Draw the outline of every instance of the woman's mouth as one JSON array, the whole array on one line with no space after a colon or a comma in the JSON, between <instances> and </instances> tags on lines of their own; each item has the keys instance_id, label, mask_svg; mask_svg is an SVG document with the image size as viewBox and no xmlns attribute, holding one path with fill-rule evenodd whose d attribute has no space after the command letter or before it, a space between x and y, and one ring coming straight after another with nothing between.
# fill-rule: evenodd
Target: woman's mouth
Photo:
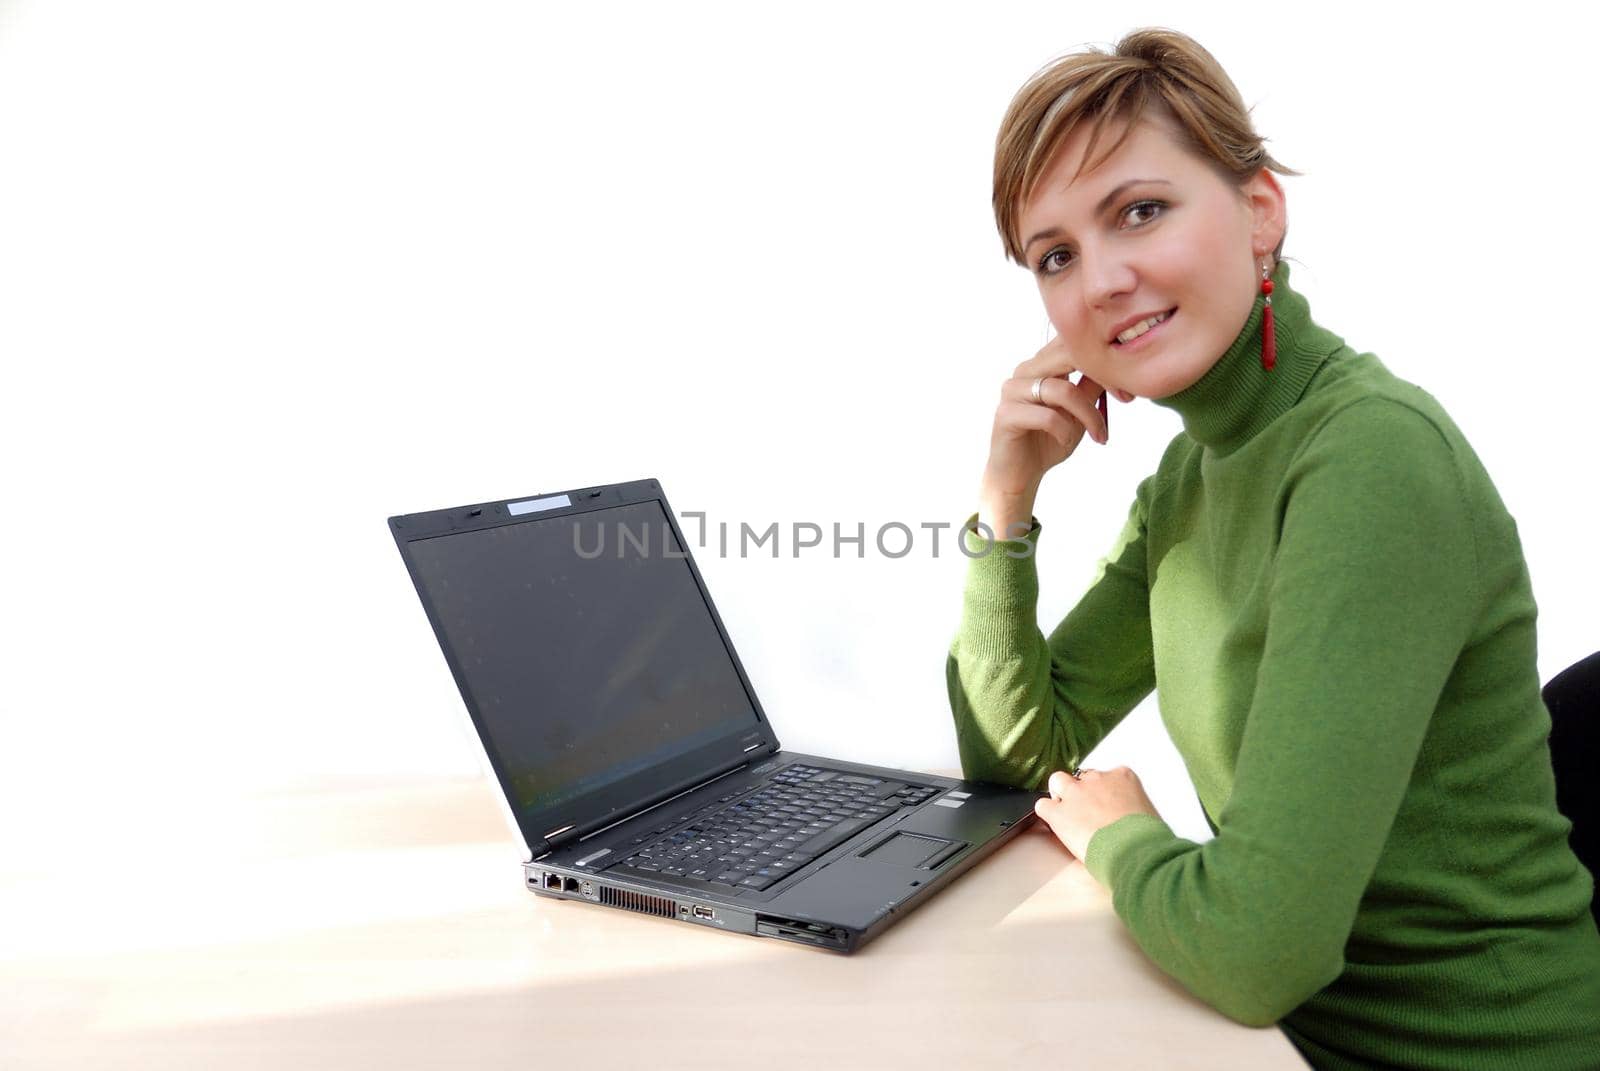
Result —
<instances>
[{"instance_id":1,"label":"woman's mouth","mask_svg":"<svg viewBox=\"0 0 1600 1071\"><path fill-rule=\"evenodd\" d=\"M1128 351L1148 347L1156 336L1163 333L1175 316L1178 309L1174 307L1166 312L1161 322L1149 328L1136 338L1125 342L1115 338L1112 343L1113 347L1121 350Z\"/></svg>"}]
</instances>

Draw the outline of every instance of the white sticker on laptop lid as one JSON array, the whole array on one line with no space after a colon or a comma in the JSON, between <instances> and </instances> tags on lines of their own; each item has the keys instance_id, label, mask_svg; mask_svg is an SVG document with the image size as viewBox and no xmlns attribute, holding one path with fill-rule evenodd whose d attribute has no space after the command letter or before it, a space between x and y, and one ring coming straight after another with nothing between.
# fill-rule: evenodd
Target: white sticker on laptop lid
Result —
<instances>
[{"instance_id":1,"label":"white sticker on laptop lid","mask_svg":"<svg viewBox=\"0 0 1600 1071\"><path fill-rule=\"evenodd\" d=\"M514 516L572 505L568 495L557 495L543 498L524 500L507 504L507 511Z\"/></svg>"}]
</instances>

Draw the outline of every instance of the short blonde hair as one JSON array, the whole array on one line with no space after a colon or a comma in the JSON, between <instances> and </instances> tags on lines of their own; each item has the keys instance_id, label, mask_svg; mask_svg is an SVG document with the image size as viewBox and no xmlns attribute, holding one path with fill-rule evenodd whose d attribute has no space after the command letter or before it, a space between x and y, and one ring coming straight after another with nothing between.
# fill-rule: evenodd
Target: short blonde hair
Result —
<instances>
[{"instance_id":1,"label":"short blonde hair","mask_svg":"<svg viewBox=\"0 0 1600 1071\"><path fill-rule=\"evenodd\" d=\"M1182 148L1209 164L1226 181L1239 188L1263 167L1284 175L1301 175L1271 157L1253 126L1240 93L1216 59L1192 38L1167 28L1142 28L1127 33L1109 54L1092 48L1055 59L1032 76L1017 93L1006 112L996 140L993 199L996 222L1009 258L1024 265L1018 226L1021 205L1033 195L1052 158L1082 121L1093 120L1084 161L1074 178L1093 167L1094 149L1107 122L1127 118L1122 136L1101 157L1114 153L1148 110L1168 121ZM1283 241L1279 241L1273 260L1280 258Z\"/></svg>"}]
</instances>

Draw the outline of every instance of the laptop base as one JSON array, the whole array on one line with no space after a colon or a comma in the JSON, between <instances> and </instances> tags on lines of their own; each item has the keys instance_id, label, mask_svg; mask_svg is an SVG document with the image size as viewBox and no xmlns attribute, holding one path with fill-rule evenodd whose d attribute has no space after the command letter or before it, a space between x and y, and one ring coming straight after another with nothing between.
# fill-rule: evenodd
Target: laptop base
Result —
<instances>
[{"instance_id":1,"label":"laptop base","mask_svg":"<svg viewBox=\"0 0 1600 1071\"><path fill-rule=\"evenodd\" d=\"M804 764L856 774L915 779L940 790L929 803L893 816L863 831L812 862L776 889L757 892L603 869L613 851L583 867L576 861L592 858L602 843L627 844L642 830L672 817L665 809L650 811L591 838L524 864L525 886L542 897L578 901L737 933L783 940L850 954L1034 822L1033 792L781 751L746 777L740 788L756 788L785 765ZM691 794L678 808L685 815L704 805Z\"/></svg>"}]
</instances>

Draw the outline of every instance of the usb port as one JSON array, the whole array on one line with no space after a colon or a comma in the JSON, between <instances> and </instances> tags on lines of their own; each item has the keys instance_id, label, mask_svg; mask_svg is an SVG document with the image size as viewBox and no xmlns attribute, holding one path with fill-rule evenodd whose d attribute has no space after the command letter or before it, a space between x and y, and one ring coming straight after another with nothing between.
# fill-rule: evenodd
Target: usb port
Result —
<instances>
[{"instance_id":1,"label":"usb port","mask_svg":"<svg viewBox=\"0 0 1600 1071\"><path fill-rule=\"evenodd\" d=\"M715 920L715 914L712 909L698 905L694 905L693 912L694 917L702 919L711 920Z\"/></svg>"}]
</instances>

